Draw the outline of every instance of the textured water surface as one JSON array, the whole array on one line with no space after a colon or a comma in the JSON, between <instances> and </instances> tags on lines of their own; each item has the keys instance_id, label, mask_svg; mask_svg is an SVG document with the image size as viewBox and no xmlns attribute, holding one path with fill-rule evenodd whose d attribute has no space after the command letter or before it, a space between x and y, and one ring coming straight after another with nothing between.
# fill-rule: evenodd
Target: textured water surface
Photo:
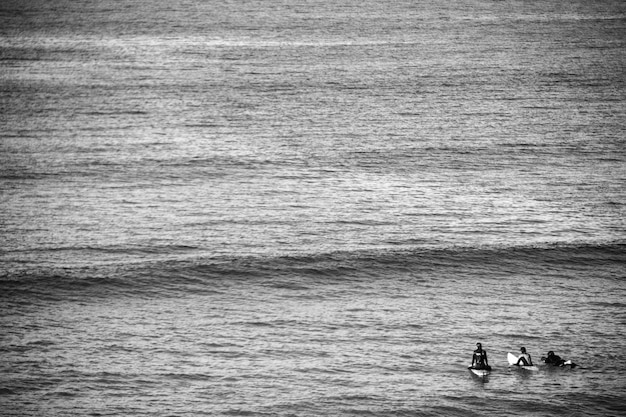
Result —
<instances>
[{"instance_id":1,"label":"textured water surface","mask_svg":"<svg viewBox=\"0 0 626 417\"><path fill-rule=\"evenodd\" d=\"M58 1L4 1L0 6L0 407L2 415L549 415L618 415L624 412L624 253L626 188L625 119L626 8L622 2L472 1L435 2L301 1L68 2ZM546 369L530 374L507 369L506 353L525 345L536 360L550 350L581 365L573 369ZM488 350L494 370L486 381L474 379L466 369L477 340Z\"/></svg>"}]
</instances>

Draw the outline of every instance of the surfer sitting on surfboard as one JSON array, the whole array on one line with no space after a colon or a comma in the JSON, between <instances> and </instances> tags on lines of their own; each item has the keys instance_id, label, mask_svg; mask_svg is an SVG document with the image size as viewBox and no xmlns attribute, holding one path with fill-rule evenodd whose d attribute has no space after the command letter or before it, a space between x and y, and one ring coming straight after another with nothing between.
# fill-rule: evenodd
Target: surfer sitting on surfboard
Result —
<instances>
[{"instance_id":1,"label":"surfer sitting on surfboard","mask_svg":"<svg viewBox=\"0 0 626 417\"><path fill-rule=\"evenodd\" d=\"M481 343L476 343L477 349L473 353L472 362L471 366L475 369L488 369L492 368L488 365L487 353L482 347Z\"/></svg>"},{"instance_id":2,"label":"surfer sitting on surfboard","mask_svg":"<svg viewBox=\"0 0 626 417\"><path fill-rule=\"evenodd\" d=\"M520 352L521 350L521 355L520 355L516 364L516 365L531 366L533 365L532 362L531 356L526 352L526 348L525 347L521 347Z\"/></svg>"}]
</instances>

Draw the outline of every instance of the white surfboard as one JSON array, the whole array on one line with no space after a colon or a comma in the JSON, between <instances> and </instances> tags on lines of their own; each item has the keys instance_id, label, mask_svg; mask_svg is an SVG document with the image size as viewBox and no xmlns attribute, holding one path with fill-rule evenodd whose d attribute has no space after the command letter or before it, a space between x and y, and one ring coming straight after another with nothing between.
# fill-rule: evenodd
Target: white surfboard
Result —
<instances>
[{"instance_id":1,"label":"white surfboard","mask_svg":"<svg viewBox=\"0 0 626 417\"><path fill-rule=\"evenodd\" d=\"M539 369L538 367L533 365L531 366L517 365L517 362L519 358L513 354L509 352L507 355L507 358L510 366L514 366L517 368L530 371L538 371Z\"/></svg>"},{"instance_id":2,"label":"white surfboard","mask_svg":"<svg viewBox=\"0 0 626 417\"><path fill-rule=\"evenodd\" d=\"M490 373L490 369L476 369L470 366L470 367L467 368L474 374L480 377L485 377L489 375Z\"/></svg>"}]
</instances>

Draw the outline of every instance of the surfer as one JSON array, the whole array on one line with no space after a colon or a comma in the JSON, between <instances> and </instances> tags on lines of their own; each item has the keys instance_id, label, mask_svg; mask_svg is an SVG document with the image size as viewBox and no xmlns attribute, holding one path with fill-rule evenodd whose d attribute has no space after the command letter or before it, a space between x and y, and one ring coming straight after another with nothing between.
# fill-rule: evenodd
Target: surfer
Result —
<instances>
[{"instance_id":1,"label":"surfer","mask_svg":"<svg viewBox=\"0 0 626 417\"><path fill-rule=\"evenodd\" d=\"M481 343L476 343L477 349L473 353L472 362L471 366L475 369L492 369L488 364L487 353L482 347Z\"/></svg>"},{"instance_id":2,"label":"surfer","mask_svg":"<svg viewBox=\"0 0 626 417\"><path fill-rule=\"evenodd\" d=\"M566 361L559 356L554 353L552 350L547 353L547 357L542 357L541 359L547 364L554 366L558 366L563 367L567 365L568 365L572 368L576 367L577 365L570 360Z\"/></svg>"},{"instance_id":3,"label":"surfer","mask_svg":"<svg viewBox=\"0 0 626 417\"><path fill-rule=\"evenodd\" d=\"M552 350L547 353L547 357L543 358L545 363L548 364L555 366L562 366L565 362L560 356L556 355Z\"/></svg>"},{"instance_id":4,"label":"surfer","mask_svg":"<svg viewBox=\"0 0 626 417\"><path fill-rule=\"evenodd\" d=\"M526 348L525 347L521 347L520 352L521 350L521 355L520 355L516 364L516 365L531 366L533 365L532 362L531 356L526 352Z\"/></svg>"}]
</instances>

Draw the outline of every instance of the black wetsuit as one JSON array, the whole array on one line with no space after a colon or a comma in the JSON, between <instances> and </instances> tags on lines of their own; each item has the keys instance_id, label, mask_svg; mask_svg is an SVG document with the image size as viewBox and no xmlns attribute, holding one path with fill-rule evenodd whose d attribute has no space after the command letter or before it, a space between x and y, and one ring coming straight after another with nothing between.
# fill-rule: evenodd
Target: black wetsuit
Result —
<instances>
[{"instance_id":1,"label":"black wetsuit","mask_svg":"<svg viewBox=\"0 0 626 417\"><path fill-rule=\"evenodd\" d=\"M548 356L545 360L545 363L548 364L555 366L560 366L565 362L557 355L550 355L552 356Z\"/></svg>"},{"instance_id":2,"label":"black wetsuit","mask_svg":"<svg viewBox=\"0 0 626 417\"><path fill-rule=\"evenodd\" d=\"M485 351L481 349L477 349L474 351L473 360L473 367L476 369L489 369L490 367L486 364L487 360L487 356L486 351Z\"/></svg>"}]
</instances>

